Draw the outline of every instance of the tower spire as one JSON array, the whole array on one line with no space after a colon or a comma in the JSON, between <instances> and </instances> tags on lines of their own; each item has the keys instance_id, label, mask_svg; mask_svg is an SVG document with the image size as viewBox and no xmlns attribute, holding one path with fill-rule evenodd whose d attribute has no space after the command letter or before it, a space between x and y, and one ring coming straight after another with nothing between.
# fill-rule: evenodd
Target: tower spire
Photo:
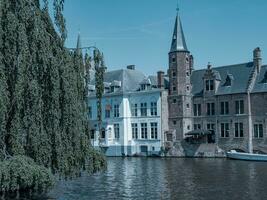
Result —
<instances>
[{"instance_id":1,"label":"tower spire","mask_svg":"<svg viewBox=\"0 0 267 200\"><path fill-rule=\"evenodd\" d=\"M176 10L177 12L175 24L174 29L172 40L172 42L170 52L179 51L188 51L186 43L184 34L180 17L179 10L179 4L177 0L177 6Z\"/></svg>"}]
</instances>

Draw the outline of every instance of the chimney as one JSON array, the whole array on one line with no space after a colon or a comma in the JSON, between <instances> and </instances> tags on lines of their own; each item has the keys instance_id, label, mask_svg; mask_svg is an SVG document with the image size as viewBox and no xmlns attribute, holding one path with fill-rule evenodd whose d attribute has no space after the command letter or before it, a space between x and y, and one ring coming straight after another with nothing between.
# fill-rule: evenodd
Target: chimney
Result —
<instances>
[{"instance_id":1,"label":"chimney","mask_svg":"<svg viewBox=\"0 0 267 200\"><path fill-rule=\"evenodd\" d=\"M158 88L162 88L160 89L164 88L164 72L162 71L158 71L157 73L158 87Z\"/></svg>"},{"instance_id":2,"label":"chimney","mask_svg":"<svg viewBox=\"0 0 267 200\"><path fill-rule=\"evenodd\" d=\"M129 65L128 64L127 69L131 70L135 70L135 65Z\"/></svg>"},{"instance_id":3,"label":"chimney","mask_svg":"<svg viewBox=\"0 0 267 200\"><path fill-rule=\"evenodd\" d=\"M254 48L253 55L253 60L254 66L257 70L257 73L259 73L261 69L262 64L261 51L261 50L258 46L255 50Z\"/></svg>"}]
</instances>

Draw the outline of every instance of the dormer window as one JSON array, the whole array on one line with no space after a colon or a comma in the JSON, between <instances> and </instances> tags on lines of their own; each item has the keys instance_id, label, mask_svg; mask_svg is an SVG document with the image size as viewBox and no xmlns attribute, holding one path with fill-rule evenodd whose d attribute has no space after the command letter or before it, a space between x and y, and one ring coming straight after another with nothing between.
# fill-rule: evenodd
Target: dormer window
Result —
<instances>
[{"instance_id":1,"label":"dormer window","mask_svg":"<svg viewBox=\"0 0 267 200\"><path fill-rule=\"evenodd\" d=\"M104 93L109 93L111 88L110 87L111 84L106 82L104 82Z\"/></svg>"},{"instance_id":2,"label":"dormer window","mask_svg":"<svg viewBox=\"0 0 267 200\"><path fill-rule=\"evenodd\" d=\"M228 74L225 81L224 86L231 86L233 81L234 80L232 75L230 74Z\"/></svg>"},{"instance_id":3,"label":"dormer window","mask_svg":"<svg viewBox=\"0 0 267 200\"><path fill-rule=\"evenodd\" d=\"M151 88L151 82L149 78L147 78L143 80L140 84L140 90L147 90L150 86Z\"/></svg>"},{"instance_id":4,"label":"dormer window","mask_svg":"<svg viewBox=\"0 0 267 200\"><path fill-rule=\"evenodd\" d=\"M144 84L141 85L141 90L146 90L146 85Z\"/></svg>"},{"instance_id":5,"label":"dormer window","mask_svg":"<svg viewBox=\"0 0 267 200\"><path fill-rule=\"evenodd\" d=\"M111 86L111 92L115 92L119 90L121 87L121 81L118 81L114 80L111 84L110 88Z\"/></svg>"},{"instance_id":6,"label":"dormer window","mask_svg":"<svg viewBox=\"0 0 267 200\"><path fill-rule=\"evenodd\" d=\"M206 91L213 91L214 89L214 80L206 80Z\"/></svg>"}]
</instances>

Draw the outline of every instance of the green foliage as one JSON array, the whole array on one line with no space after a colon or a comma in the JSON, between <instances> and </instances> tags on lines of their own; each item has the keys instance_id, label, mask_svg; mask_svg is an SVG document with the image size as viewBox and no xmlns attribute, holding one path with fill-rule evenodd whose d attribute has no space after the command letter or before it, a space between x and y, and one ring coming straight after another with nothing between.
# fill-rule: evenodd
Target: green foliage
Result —
<instances>
[{"instance_id":1,"label":"green foliage","mask_svg":"<svg viewBox=\"0 0 267 200\"><path fill-rule=\"evenodd\" d=\"M47 1L44 1L44 9L40 9L39 0L22 0L18 1L0 0L0 7L0 157L2 173L8 176L19 162L23 166L32 165L36 167L29 168L30 174L24 176L23 168L16 176L1 180L0 187L13 192L18 176L20 181L19 188L25 188L33 186L40 188L48 188L47 175L45 168L50 169L52 173L64 178L78 176L83 169L93 173L106 165L104 157L90 148L87 112L87 83L85 74L89 67L88 61L84 65L82 56L76 53L71 53L62 46L66 35L63 15L62 15L64 0L55 0L54 7L57 13L55 22L60 31L60 37L56 32L48 12ZM34 176L36 180L32 181Z\"/></svg>"},{"instance_id":2,"label":"green foliage","mask_svg":"<svg viewBox=\"0 0 267 200\"><path fill-rule=\"evenodd\" d=\"M92 149L89 151L90 159L90 163L92 163L92 165L86 170L90 173L96 172L104 169L107 167L106 159L102 152Z\"/></svg>"},{"instance_id":3,"label":"green foliage","mask_svg":"<svg viewBox=\"0 0 267 200\"><path fill-rule=\"evenodd\" d=\"M46 168L42 166L37 165L33 160L28 157L22 156L14 156L13 158L0 162L0 183L1 187L0 190L0 194L7 193L14 193L19 191L23 191L30 190L34 192L42 193L45 192L53 186L55 182L54 178L51 172Z\"/></svg>"},{"instance_id":4,"label":"green foliage","mask_svg":"<svg viewBox=\"0 0 267 200\"><path fill-rule=\"evenodd\" d=\"M95 76L96 84L95 82L96 88L97 106L97 116L99 124L98 126L99 128L99 133L100 133L102 125L102 99L104 92L104 76L105 68L103 54L101 55L99 51L97 50L94 51L95 71L96 70Z\"/></svg>"}]
</instances>

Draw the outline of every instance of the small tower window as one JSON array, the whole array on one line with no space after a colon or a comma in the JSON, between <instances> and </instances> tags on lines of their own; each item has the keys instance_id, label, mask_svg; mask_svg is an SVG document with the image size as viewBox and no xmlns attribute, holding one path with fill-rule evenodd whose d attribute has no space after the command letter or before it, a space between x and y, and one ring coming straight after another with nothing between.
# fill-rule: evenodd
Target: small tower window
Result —
<instances>
[{"instance_id":1,"label":"small tower window","mask_svg":"<svg viewBox=\"0 0 267 200\"><path fill-rule=\"evenodd\" d=\"M173 102L173 104L177 103L177 101L174 97Z\"/></svg>"},{"instance_id":2,"label":"small tower window","mask_svg":"<svg viewBox=\"0 0 267 200\"><path fill-rule=\"evenodd\" d=\"M185 107L190 108L190 105L188 104L185 105L187 106Z\"/></svg>"},{"instance_id":3,"label":"small tower window","mask_svg":"<svg viewBox=\"0 0 267 200\"><path fill-rule=\"evenodd\" d=\"M173 71L172 76L175 77L176 77L176 71Z\"/></svg>"},{"instance_id":4,"label":"small tower window","mask_svg":"<svg viewBox=\"0 0 267 200\"><path fill-rule=\"evenodd\" d=\"M173 90L174 91L176 91L176 87L174 85Z\"/></svg>"},{"instance_id":5,"label":"small tower window","mask_svg":"<svg viewBox=\"0 0 267 200\"><path fill-rule=\"evenodd\" d=\"M174 56L172 56L172 63L175 63L176 61L176 57Z\"/></svg>"},{"instance_id":6,"label":"small tower window","mask_svg":"<svg viewBox=\"0 0 267 200\"><path fill-rule=\"evenodd\" d=\"M191 90L190 89L189 85L188 87L187 85L187 91Z\"/></svg>"}]
</instances>

